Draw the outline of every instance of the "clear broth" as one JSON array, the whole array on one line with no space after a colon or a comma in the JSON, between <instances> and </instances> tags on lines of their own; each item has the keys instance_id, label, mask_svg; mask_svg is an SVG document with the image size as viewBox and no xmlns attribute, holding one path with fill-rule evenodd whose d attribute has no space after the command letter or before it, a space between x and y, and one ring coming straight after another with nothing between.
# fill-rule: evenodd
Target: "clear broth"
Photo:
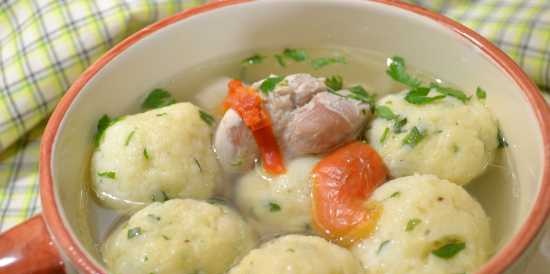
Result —
<instances>
[{"instance_id":1,"label":"clear broth","mask_svg":"<svg viewBox=\"0 0 550 274\"><path fill-rule=\"evenodd\" d=\"M303 72L319 77L327 77L333 75L343 75L345 86L360 84L371 93L380 97L386 94L401 91L403 87L391 80L385 73L387 55L360 49L342 48L338 49L316 48L306 50L310 59L320 57L329 57L344 56L347 64L332 64L320 69L315 69L310 65L309 61L299 62L288 60L285 67L280 66L274 56L282 50L257 50L264 58L263 63L251 65L243 65L241 61L257 52L250 52L231 55L226 57L208 61L193 68L179 73L158 84L158 86L169 91L180 101L189 101L208 111L219 118L222 114L219 106L225 95L227 80L231 78L237 78L249 83L262 79L271 74L284 75ZM500 248L515 230L514 220L516 219L519 201L519 188L514 169L506 149L498 151L495 161L489 165L485 173L466 186L466 190L481 204L491 221L491 228L496 249ZM87 191L91 196L87 195L84 206L87 213L92 240L98 248L108 235L117 225L128 217L100 205L93 196L93 192ZM217 197L225 200L231 205L231 183L229 183L218 191ZM422 79L428 81L445 81L415 70L409 67L409 71L413 72ZM233 182L235 177L228 177L224 182ZM445 83L459 87L454 83Z\"/></svg>"}]
</instances>

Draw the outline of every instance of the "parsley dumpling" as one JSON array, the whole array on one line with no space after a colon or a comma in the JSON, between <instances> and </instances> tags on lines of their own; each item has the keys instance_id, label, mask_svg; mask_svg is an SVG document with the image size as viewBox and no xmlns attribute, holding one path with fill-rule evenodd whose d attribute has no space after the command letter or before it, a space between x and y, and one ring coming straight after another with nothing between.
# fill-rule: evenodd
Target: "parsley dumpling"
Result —
<instances>
[{"instance_id":1,"label":"parsley dumpling","mask_svg":"<svg viewBox=\"0 0 550 274\"><path fill-rule=\"evenodd\" d=\"M454 97L450 96L423 104L413 104L405 100L408 90L395 94L387 95L378 102L376 110L377 117L373 120L371 128L367 133L367 139L383 158L393 178L416 174L432 174L460 185L465 185L484 172L486 168L493 160L498 143L497 138L498 129L496 121L492 114L482 101L476 98L466 98L462 101ZM430 98L443 95L432 90L429 94Z\"/></svg>"},{"instance_id":2,"label":"parsley dumpling","mask_svg":"<svg viewBox=\"0 0 550 274\"><path fill-rule=\"evenodd\" d=\"M106 129L92 157L91 166L92 188L104 205L123 211L136 209L154 201L162 201L168 198L190 198L205 199L211 196L221 175L216 156L211 147L212 121L203 119L199 108L190 103L179 103L170 106L154 109L143 113L126 116L115 122Z\"/></svg>"},{"instance_id":3,"label":"parsley dumpling","mask_svg":"<svg viewBox=\"0 0 550 274\"><path fill-rule=\"evenodd\" d=\"M360 262L347 250L316 236L292 235L288 235L269 241L259 248L252 251L242 259L240 263L231 269L228 274L360 274L365 273L361 266Z\"/></svg>"},{"instance_id":4,"label":"parsley dumpling","mask_svg":"<svg viewBox=\"0 0 550 274\"><path fill-rule=\"evenodd\" d=\"M163 203L155 202L137 212L126 222L120 225L108 238L102 247L102 255L111 272L118 273L147 274L151 273L162 274L188 273L223 274L244 255L255 246L256 236L245 222L236 212L225 206L189 199L173 199Z\"/></svg>"},{"instance_id":5,"label":"parsley dumpling","mask_svg":"<svg viewBox=\"0 0 550 274\"><path fill-rule=\"evenodd\" d=\"M372 235L357 244L352 248L352 252L359 258L369 274L399 273L420 274L430 274L435 273L442 274L473 273L488 259L492 251L492 243L488 218L479 203L466 192L462 187L431 175L415 175L392 180L379 187L373 194L369 201L380 203L382 207L382 212L377 224L376 229Z\"/></svg>"},{"instance_id":6,"label":"parsley dumpling","mask_svg":"<svg viewBox=\"0 0 550 274\"><path fill-rule=\"evenodd\" d=\"M310 230L312 221L311 210L311 170L319 159L315 157L305 157L295 159L288 163L286 173L278 176L273 176L266 173L260 165L239 179L236 186L236 203L241 211L259 232L267 234L291 233L304 232Z\"/></svg>"}]
</instances>

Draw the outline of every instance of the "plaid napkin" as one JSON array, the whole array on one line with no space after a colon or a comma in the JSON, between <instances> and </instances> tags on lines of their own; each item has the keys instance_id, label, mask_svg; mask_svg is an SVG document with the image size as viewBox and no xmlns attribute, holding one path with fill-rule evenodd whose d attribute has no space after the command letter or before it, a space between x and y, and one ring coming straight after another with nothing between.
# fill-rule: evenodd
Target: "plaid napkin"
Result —
<instances>
[{"instance_id":1,"label":"plaid napkin","mask_svg":"<svg viewBox=\"0 0 550 274\"><path fill-rule=\"evenodd\" d=\"M0 231L5 230L39 212L37 176L38 147L44 122L64 92L85 68L111 47L133 32L154 21L188 7L206 1L164 0L95 0L29 0L5 1L0 2ZM544 91L550 91L550 0L410 0L410 2L422 5L453 18L471 27L494 42L514 58Z\"/></svg>"}]
</instances>

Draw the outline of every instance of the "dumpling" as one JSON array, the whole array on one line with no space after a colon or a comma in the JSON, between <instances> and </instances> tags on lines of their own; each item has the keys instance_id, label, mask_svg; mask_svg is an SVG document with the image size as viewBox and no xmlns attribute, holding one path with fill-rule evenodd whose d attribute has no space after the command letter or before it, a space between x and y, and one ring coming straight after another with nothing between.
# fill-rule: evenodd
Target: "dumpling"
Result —
<instances>
[{"instance_id":1,"label":"dumpling","mask_svg":"<svg viewBox=\"0 0 550 274\"><path fill-rule=\"evenodd\" d=\"M136 213L125 223L119 226L108 238L102 247L102 255L110 271L121 274L147 274L151 273L160 274L196 273L207 274L223 274L255 245L256 238L251 229L239 215L227 207L189 199L174 199L162 203L156 202L142 209Z\"/></svg>"},{"instance_id":2,"label":"dumpling","mask_svg":"<svg viewBox=\"0 0 550 274\"><path fill-rule=\"evenodd\" d=\"M358 257L369 274L401 273L416 274L442 274L473 273L487 260L492 251L492 243L488 218L479 203L472 198L462 187L431 175L415 175L392 180L379 187L373 194L369 201L381 203L382 211L374 233L354 246L351 251Z\"/></svg>"},{"instance_id":3,"label":"dumpling","mask_svg":"<svg viewBox=\"0 0 550 274\"><path fill-rule=\"evenodd\" d=\"M211 147L211 137L214 129L200 118L199 108L189 103L180 103L152 110L142 113L124 117L107 128L98 147L93 153L91 165L92 188L102 202L109 207L122 210L135 209L154 201L162 201L168 198L190 198L205 199L211 196L221 175L221 171L214 152Z\"/></svg>"},{"instance_id":4,"label":"dumpling","mask_svg":"<svg viewBox=\"0 0 550 274\"><path fill-rule=\"evenodd\" d=\"M416 174L432 174L460 185L465 185L482 173L493 160L498 143L497 138L498 129L496 121L490 111L481 101L474 98L464 102L450 96L427 104L419 105L409 103L404 98L408 91L386 96L379 101L377 109L378 117L373 120L371 128L367 134L367 139L383 158L392 176L398 177ZM441 95L432 91L429 95L434 96Z\"/></svg>"},{"instance_id":5,"label":"dumpling","mask_svg":"<svg viewBox=\"0 0 550 274\"><path fill-rule=\"evenodd\" d=\"M240 210L259 232L266 234L274 234L295 232L304 232L310 230L312 221L311 210L311 171L313 167L320 159L313 157L307 157L303 158L298 158L290 162L287 166L287 173L276 176L268 175L260 165L239 179L237 183L235 192L236 202Z\"/></svg>"},{"instance_id":6,"label":"dumpling","mask_svg":"<svg viewBox=\"0 0 550 274\"><path fill-rule=\"evenodd\" d=\"M242 259L240 263L231 269L228 274L360 274L365 273L359 261L347 250L316 236L288 235L273 240L268 242L261 247L252 251Z\"/></svg>"}]
</instances>

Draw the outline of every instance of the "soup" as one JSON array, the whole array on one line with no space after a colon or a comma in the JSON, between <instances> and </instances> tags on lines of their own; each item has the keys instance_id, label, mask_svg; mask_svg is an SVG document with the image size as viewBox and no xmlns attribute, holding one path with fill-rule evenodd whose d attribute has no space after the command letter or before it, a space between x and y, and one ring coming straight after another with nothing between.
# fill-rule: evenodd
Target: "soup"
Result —
<instances>
[{"instance_id":1,"label":"soup","mask_svg":"<svg viewBox=\"0 0 550 274\"><path fill-rule=\"evenodd\" d=\"M385 55L356 49L307 49L302 51L307 53L307 61L296 61L303 57L288 54L283 59L273 56L285 56L281 49L275 50L263 50L256 53L245 53L207 62L197 67L174 76L170 82L159 83L158 87L171 92L179 102L189 101L220 121L224 114L220 106L227 93L227 82L232 78L240 79L245 83L251 84L272 75L289 75L297 73L307 73L317 77L330 78L335 75L341 75L346 87L361 85L364 89L380 98L387 94L394 94L406 88L386 75L387 63ZM506 149L498 149L495 158L481 175L477 177L466 186L466 190L480 203L489 217L495 250L501 246L503 242L514 230L512 222L516 213L515 202L519 196L514 177L514 170L506 154ZM88 222L93 224L93 240L99 247L120 222L124 222L129 216L103 206L94 199L88 199L89 204L85 205L90 213ZM216 188L213 198L221 200L236 211L242 210L242 206L237 205L234 189L236 184L246 172L229 172L222 175L220 187ZM259 232L259 240L256 245L269 241L275 236L280 236L279 232L254 227L255 232ZM419 72L413 74L425 82L435 82L448 85L445 81ZM301 231L284 232L283 234L317 234L313 229L308 228ZM277 211L280 204L268 204L268 211ZM327 64L316 68L313 60L318 60L322 65L324 60ZM271 181L273 177L260 173L261 178ZM383 248L390 242L382 241L376 248ZM320 159L333 150L315 155ZM261 163L256 161L255 170L262 170ZM298 171L308 164L296 163ZM284 161L288 165L290 161ZM318 243L307 243L314 245Z\"/></svg>"}]
</instances>

